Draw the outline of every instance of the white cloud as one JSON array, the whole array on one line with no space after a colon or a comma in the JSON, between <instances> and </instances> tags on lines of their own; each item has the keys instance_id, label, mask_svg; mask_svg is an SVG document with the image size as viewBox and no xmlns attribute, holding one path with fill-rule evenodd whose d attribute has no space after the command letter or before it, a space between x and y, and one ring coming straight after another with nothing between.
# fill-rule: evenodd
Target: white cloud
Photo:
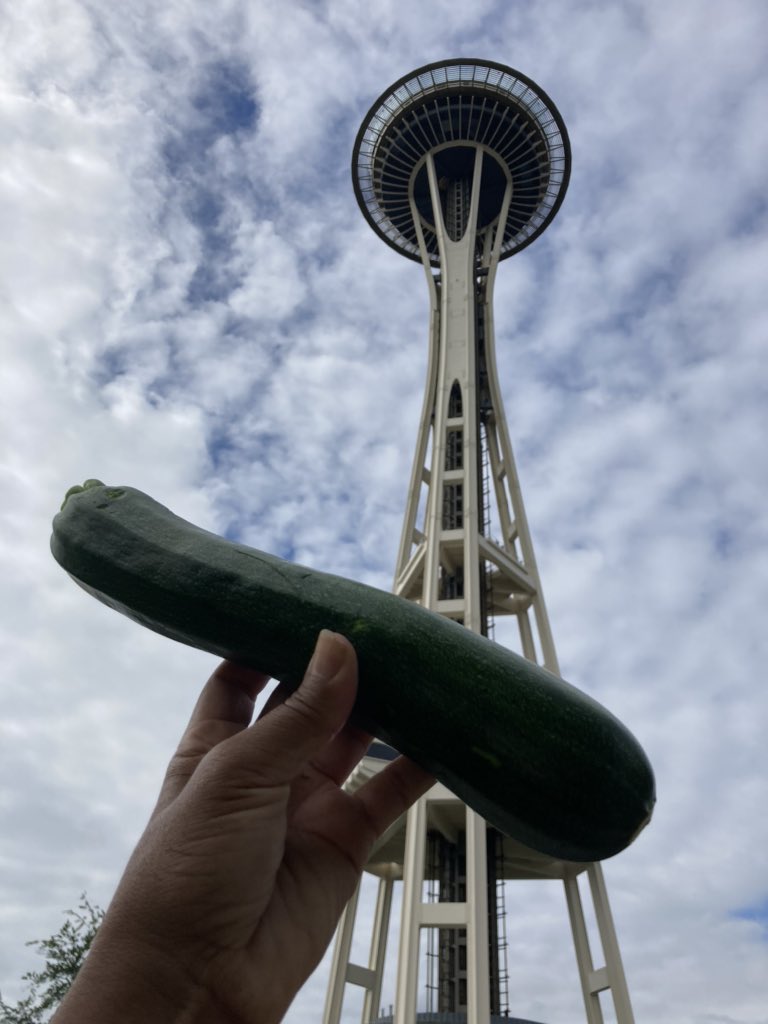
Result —
<instances>
[{"instance_id":1,"label":"white cloud","mask_svg":"<svg viewBox=\"0 0 768 1024\"><path fill-rule=\"evenodd\" d=\"M269 320L289 316L301 303L305 293L295 252L287 242L277 236L273 225L267 221L238 231L235 237L234 248L237 260L248 267L242 282L230 295L228 305L234 313L256 320Z\"/></svg>"}]
</instances>

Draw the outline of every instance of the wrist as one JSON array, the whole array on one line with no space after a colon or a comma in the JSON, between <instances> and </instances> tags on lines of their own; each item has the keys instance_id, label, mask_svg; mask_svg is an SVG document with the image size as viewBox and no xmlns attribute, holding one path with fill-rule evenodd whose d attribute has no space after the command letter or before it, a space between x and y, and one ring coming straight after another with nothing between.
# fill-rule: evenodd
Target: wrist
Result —
<instances>
[{"instance_id":1,"label":"wrist","mask_svg":"<svg viewBox=\"0 0 768 1024\"><path fill-rule=\"evenodd\" d=\"M190 977L184 976L178 964L165 954L149 948L141 948L111 934L106 920L70 989L52 1019L51 1024L185 1024L195 1020L198 1004L203 1001L203 993Z\"/></svg>"}]
</instances>

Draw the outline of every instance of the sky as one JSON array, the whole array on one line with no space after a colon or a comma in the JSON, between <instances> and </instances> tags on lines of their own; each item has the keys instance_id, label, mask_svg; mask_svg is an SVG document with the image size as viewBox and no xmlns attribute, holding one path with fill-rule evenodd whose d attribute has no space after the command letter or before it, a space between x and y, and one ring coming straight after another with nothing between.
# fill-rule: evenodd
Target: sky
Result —
<instances>
[{"instance_id":1,"label":"sky","mask_svg":"<svg viewBox=\"0 0 768 1024\"><path fill-rule=\"evenodd\" d=\"M572 182L556 219L535 243L500 266L494 296L502 393L563 675L617 713L642 742L657 772L658 803L654 820L631 848L603 866L636 1016L656 1024L766 1024L768 1020L768 699L766 692L768 581L768 204L768 7L761 1L667 0L440 0L189 2L27 0L0 13L0 342L2 349L0 556L0 991L6 1000L21 996L20 976L39 962L24 941L51 935L83 892L104 907L153 804L163 771L214 659L151 634L92 601L56 566L47 550L51 519L68 487L89 477L138 487L201 526L295 561L390 589L426 372L428 298L422 269L381 243L358 211L349 174L354 137L372 102L395 80L427 62L463 55L503 62L529 76L549 94L566 121L573 152ZM556 1024L584 1019L564 900L557 882L507 885L511 1013ZM320 1020L328 973L327 959L297 998L287 1024Z\"/></svg>"}]
</instances>

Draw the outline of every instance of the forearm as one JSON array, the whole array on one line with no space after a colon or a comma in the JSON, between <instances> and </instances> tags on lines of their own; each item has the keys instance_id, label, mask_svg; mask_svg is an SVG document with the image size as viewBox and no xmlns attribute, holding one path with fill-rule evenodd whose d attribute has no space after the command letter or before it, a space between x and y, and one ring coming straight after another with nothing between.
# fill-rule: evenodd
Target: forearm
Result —
<instances>
[{"instance_id":1,"label":"forearm","mask_svg":"<svg viewBox=\"0 0 768 1024\"><path fill-rule=\"evenodd\" d=\"M179 975L177 966L158 954L129 947L104 935L99 935L69 991L52 1019L51 1024L196 1024L205 994L190 981Z\"/></svg>"}]
</instances>

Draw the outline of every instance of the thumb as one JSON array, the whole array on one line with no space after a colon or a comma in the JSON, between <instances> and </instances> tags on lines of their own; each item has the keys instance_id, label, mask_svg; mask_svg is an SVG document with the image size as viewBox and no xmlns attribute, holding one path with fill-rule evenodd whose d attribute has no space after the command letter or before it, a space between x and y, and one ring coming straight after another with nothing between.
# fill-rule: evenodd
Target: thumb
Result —
<instances>
[{"instance_id":1,"label":"thumb","mask_svg":"<svg viewBox=\"0 0 768 1024\"><path fill-rule=\"evenodd\" d=\"M230 741L228 754L229 768L247 775L251 785L276 786L290 783L346 723L353 706L357 689L357 663L354 648L343 635L324 630L319 634L315 649L301 684L286 700Z\"/></svg>"}]
</instances>

